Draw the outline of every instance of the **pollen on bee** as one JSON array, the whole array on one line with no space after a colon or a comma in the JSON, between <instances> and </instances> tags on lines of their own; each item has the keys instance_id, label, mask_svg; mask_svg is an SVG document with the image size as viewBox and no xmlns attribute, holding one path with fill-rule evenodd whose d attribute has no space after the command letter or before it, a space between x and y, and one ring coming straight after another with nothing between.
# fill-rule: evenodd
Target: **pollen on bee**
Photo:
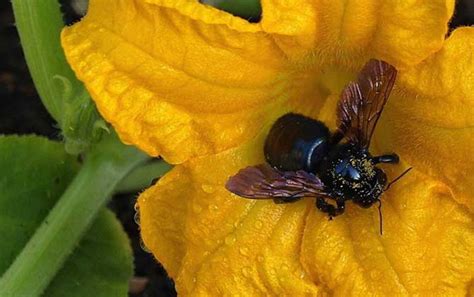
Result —
<instances>
[{"instance_id":1,"label":"pollen on bee","mask_svg":"<svg viewBox=\"0 0 474 297\"><path fill-rule=\"evenodd\" d=\"M366 159L364 160L362 160L362 164L361 165L362 167L369 177L373 177L375 174L374 166L371 162L370 160Z\"/></svg>"}]
</instances>

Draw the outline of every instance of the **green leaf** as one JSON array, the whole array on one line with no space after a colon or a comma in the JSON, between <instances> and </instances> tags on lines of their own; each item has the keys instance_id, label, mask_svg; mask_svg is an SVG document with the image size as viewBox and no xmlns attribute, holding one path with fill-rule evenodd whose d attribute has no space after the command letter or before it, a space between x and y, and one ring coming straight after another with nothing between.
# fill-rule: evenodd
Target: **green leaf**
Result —
<instances>
[{"instance_id":1,"label":"green leaf","mask_svg":"<svg viewBox=\"0 0 474 297\"><path fill-rule=\"evenodd\" d=\"M261 17L262 11L261 4L259 0L203 0L202 3L208 4L225 11L237 16L253 21L258 21Z\"/></svg>"},{"instance_id":2,"label":"green leaf","mask_svg":"<svg viewBox=\"0 0 474 297\"><path fill-rule=\"evenodd\" d=\"M0 233L2 237L0 244L0 273L4 273L12 263L72 180L79 168L78 162L71 156L65 153L63 145L40 137L30 136L26 137L4 136L0 138L0 190ZM131 254L127 238L116 219L109 211L103 210L99 215L95 222L83 238L45 291L44 296L126 296L128 281L132 273ZM47 252L54 256L54 251Z\"/></svg>"},{"instance_id":3,"label":"green leaf","mask_svg":"<svg viewBox=\"0 0 474 297\"><path fill-rule=\"evenodd\" d=\"M121 296L126 296L128 289L128 283L133 271L131 251L128 239L119 223L112 212L108 210L102 210L99 214L94 224L81 241L76 249L47 289L43 296L54 297L75 297L92 296L96 297Z\"/></svg>"}]
</instances>

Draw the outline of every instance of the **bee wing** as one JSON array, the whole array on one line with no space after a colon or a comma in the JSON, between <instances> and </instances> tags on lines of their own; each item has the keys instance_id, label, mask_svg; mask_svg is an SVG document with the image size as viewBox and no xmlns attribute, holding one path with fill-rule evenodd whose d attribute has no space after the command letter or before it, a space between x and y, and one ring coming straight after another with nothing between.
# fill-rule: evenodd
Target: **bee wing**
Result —
<instances>
[{"instance_id":1,"label":"bee wing","mask_svg":"<svg viewBox=\"0 0 474 297\"><path fill-rule=\"evenodd\" d=\"M351 82L342 92L337 111L339 133L343 134L346 137L352 142L357 143L362 147L368 147L377 122L388 99L396 78L397 70L391 65L383 61L371 59L363 68L360 73L356 82Z\"/></svg>"},{"instance_id":2,"label":"bee wing","mask_svg":"<svg viewBox=\"0 0 474 297\"><path fill-rule=\"evenodd\" d=\"M259 164L261 165L247 167L241 170L234 176L230 177L226 184L227 190L242 197L257 199L290 198L299 198L303 197L324 195L324 186L320 179L315 175L302 170L294 171L281 171L272 167L267 164Z\"/></svg>"}]
</instances>

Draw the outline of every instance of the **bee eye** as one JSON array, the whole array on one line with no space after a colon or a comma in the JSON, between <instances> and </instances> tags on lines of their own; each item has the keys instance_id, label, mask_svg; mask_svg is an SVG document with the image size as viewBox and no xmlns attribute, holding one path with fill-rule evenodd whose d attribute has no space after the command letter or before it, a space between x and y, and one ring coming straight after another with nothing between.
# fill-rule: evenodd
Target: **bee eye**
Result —
<instances>
[{"instance_id":1,"label":"bee eye","mask_svg":"<svg viewBox=\"0 0 474 297\"><path fill-rule=\"evenodd\" d=\"M361 178L360 171L355 168L348 162L344 160L338 164L335 169L336 173L340 175L349 180L355 181L359 181Z\"/></svg>"}]
</instances>

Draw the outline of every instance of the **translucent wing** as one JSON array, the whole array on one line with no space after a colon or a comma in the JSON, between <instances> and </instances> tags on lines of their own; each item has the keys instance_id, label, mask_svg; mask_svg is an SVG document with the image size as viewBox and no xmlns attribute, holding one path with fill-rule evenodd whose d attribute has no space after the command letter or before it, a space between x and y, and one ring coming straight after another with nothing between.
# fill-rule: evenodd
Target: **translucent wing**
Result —
<instances>
[{"instance_id":1,"label":"translucent wing","mask_svg":"<svg viewBox=\"0 0 474 297\"><path fill-rule=\"evenodd\" d=\"M324 195L323 184L319 178L313 174L302 170L296 171L281 171L265 164L247 167L241 170L234 176L230 177L225 187L231 192L245 198L262 199L285 198L299 198L303 197Z\"/></svg>"},{"instance_id":2,"label":"translucent wing","mask_svg":"<svg viewBox=\"0 0 474 297\"><path fill-rule=\"evenodd\" d=\"M351 82L342 92L337 111L338 123L338 133L349 139L351 142L359 144L362 147L368 147L377 122L387 101L395 81L397 72L395 68L386 62L372 59L363 68L360 73L356 82Z\"/></svg>"}]
</instances>

